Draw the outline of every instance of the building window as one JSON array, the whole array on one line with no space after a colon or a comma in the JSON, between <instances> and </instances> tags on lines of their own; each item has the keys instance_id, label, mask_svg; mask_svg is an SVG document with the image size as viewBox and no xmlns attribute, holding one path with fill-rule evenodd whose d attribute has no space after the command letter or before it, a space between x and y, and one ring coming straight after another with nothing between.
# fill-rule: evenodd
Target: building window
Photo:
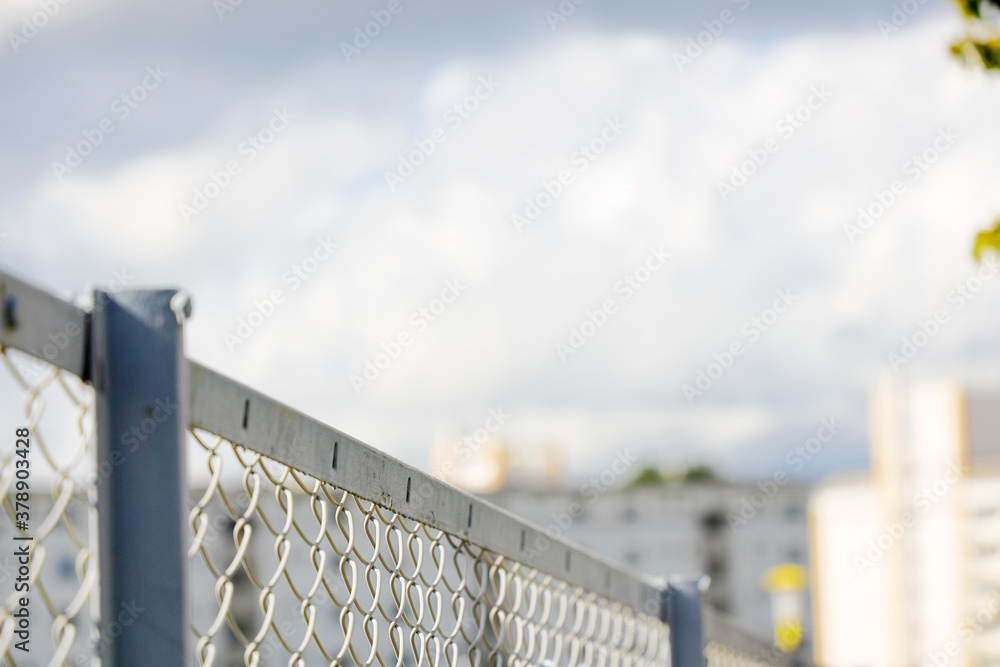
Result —
<instances>
[{"instance_id":1,"label":"building window","mask_svg":"<svg viewBox=\"0 0 1000 667\"><path fill-rule=\"evenodd\" d=\"M719 579L726 573L727 569L725 561L720 557L711 557L706 564L706 573L713 579Z\"/></svg>"},{"instance_id":2,"label":"building window","mask_svg":"<svg viewBox=\"0 0 1000 667\"><path fill-rule=\"evenodd\" d=\"M703 530L712 534L726 526L726 519L724 515L721 511L713 511L707 513L701 517L700 523Z\"/></svg>"},{"instance_id":3,"label":"building window","mask_svg":"<svg viewBox=\"0 0 1000 667\"><path fill-rule=\"evenodd\" d=\"M997 544L979 544L976 548L976 556L990 556L994 555L997 551Z\"/></svg>"}]
</instances>

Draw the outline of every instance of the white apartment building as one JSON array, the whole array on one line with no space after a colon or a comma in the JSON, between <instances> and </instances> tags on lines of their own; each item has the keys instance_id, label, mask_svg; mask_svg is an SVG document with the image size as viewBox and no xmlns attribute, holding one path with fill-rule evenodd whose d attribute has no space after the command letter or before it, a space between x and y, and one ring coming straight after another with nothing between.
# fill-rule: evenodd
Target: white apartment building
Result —
<instances>
[{"instance_id":1,"label":"white apartment building","mask_svg":"<svg viewBox=\"0 0 1000 667\"><path fill-rule=\"evenodd\" d=\"M871 474L830 479L816 491L810 509L813 560L812 583L816 663L828 667L933 665L937 667L1000 665L1000 412L1000 397L969 393L955 383L886 384L873 393L871 404Z\"/></svg>"}]
</instances>

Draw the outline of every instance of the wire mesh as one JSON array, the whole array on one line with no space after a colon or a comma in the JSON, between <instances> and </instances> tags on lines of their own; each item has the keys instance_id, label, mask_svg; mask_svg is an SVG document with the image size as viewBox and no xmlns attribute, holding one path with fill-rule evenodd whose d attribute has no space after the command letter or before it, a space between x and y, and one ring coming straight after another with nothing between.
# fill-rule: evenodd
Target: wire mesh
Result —
<instances>
[{"instance_id":1,"label":"wire mesh","mask_svg":"<svg viewBox=\"0 0 1000 667\"><path fill-rule=\"evenodd\" d=\"M188 586L197 663L222 666L317 665L400 667L664 667L670 663L669 630L659 618L596 593L584 577L573 584L433 525L400 515L388 507L396 500L385 491L377 503L325 482L202 429L189 430L192 494ZM0 540L29 544L28 562L23 571L14 548L0 550L0 582L10 586L0 593L0 662L8 665L99 666L102 642L111 642L142 610L132 600L115 619L100 623L96 484L115 470L116 459L95 460L93 391L79 378L37 358L0 347L6 372L0 371L0 410L11 433L0 433ZM48 320L64 318L80 333L86 321L84 313L13 280L25 303L38 305L40 319L6 342L30 350ZM713 640L704 651L709 666L767 664ZM21 652L16 643L21 580L30 584L31 652ZM32 471L29 526L19 525L23 490L25 461ZM56 362L82 373L85 346ZM17 428L27 428L31 443L27 457L16 444ZM56 336L42 346L57 355ZM656 592L655 584L629 579ZM371 451L376 466L382 454Z\"/></svg>"},{"instance_id":2,"label":"wire mesh","mask_svg":"<svg viewBox=\"0 0 1000 667\"><path fill-rule=\"evenodd\" d=\"M195 593L193 619L198 662L204 665L249 665L454 666L552 666L637 667L670 664L667 628L659 620L480 547L461 538L410 519L202 430L191 431L209 472L191 512L191 574Z\"/></svg>"},{"instance_id":3,"label":"wire mesh","mask_svg":"<svg viewBox=\"0 0 1000 667\"><path fill-rule=\"evenodd\" d=\"M89 665L93 647L90 640L96 614L91 602L97 600L97 553L89 546L96 518L92 491L85 482L93 472L93 398L91 389L73 375L60 370L39 359L0 347L0 355L8 372L0 372L0 409L4 412L10 432L0 433L0 495L3 505L3 516L0 520L0 540L4 554L0 559L0 582L4 586L0 603L0 655L6 665ZM15 428L26 427L30 430L28 453L30 494L27 527L17 525L25 505L16 505L16 472L26 468L15 448ZM14 647L22 638L16 635L14 613L19 607L18 599L26 594L15 589L15 584L29 584L30 639L27 652ZM24 569L15 554L15 545L28 544L29 562ZM34 539L15 542L14 538L27 536Z\"/></svg>"},{"instance_id":4,"label":"wire mesh","mask_svg":"<svg viewBox=\"0 0 1000 667\"><path fill-rule=\"evenodd\" d=\"M705 647L704 654L707 667L765 667L769 665L779 663L762 657L755 657L716 641L708 641Z\"/></svg>"}]
</instances>

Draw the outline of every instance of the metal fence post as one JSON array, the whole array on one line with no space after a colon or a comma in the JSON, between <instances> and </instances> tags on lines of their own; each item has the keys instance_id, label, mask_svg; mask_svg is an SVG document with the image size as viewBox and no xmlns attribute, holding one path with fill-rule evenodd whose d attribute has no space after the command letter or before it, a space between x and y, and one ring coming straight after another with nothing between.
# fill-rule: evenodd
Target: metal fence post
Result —
<instances>
[{"instance_id":1,"label":"metal fence post","mask_svg":"<svg viewBox=\"0 0 1000 667\"><path fill-rule=\"evenodd\" d=\"M672 667L704 667L702 617L700 583L702 577L692 578L677 577L669 580L666 591L665 612L666 620L669 625Z\"/></svg>"},{"instance_id":2,"label":"metal fence post","mask_svg":"<svg viewBox=\"0 0 1000 667\"><path fill-rule=\"evenodd\" d=\"M188 300L174 290L111 292L95 291L91 325L90 376L96 393L98 526L101 609L97 651L106 667L189 665L192 656L189 608L185 583L187 566L185 522L189 506L185 464L186 404L186 363L183 351L183 319L191 312Z\"/></svg>"}]
</instances>

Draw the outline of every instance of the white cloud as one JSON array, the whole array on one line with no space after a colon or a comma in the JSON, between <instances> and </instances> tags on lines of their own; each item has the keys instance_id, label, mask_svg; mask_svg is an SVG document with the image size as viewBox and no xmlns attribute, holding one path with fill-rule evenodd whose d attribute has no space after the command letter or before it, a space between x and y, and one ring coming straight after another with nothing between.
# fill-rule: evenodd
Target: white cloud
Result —
<instances>
[{"instance_id":1,"label":"white cloud","mask_svg":"<svg viewBox=\"0 0 1000 667\"><path fill-rule=\"evenodd\" d=\"M707 458L731 454L791 423L805 423L848 395L861 400L895 341L970 269L966 252L972 233L1000 209L990 166L1000 146L989 113L1000 99L1000 86L947 60L946 46L954 25L944 21L915 26L884 41L878 33L802 36L766 44L723 39L681 75L670 55L682 44L646 34L563 36L502 58L442 62L405 106L377 117L313 104L309 80L281 88L299 118L188 229L181 226L176 205L235 153L242 135L220 130L201 143L143 155L101 172L83 170L62 183L45 177L14 205L39 228L9 241L39 255L52 251L53 232L65 257L104 267L126 263L148 283L181 283L196 297L188 347L195 356L410 461L422 463L436 428L500 404L516 416L510 429L525 440L557 439L566 445L574 474L602 465L603 453L618 446L661 447L664 461L700 447ZM841 228L901 171L902 163L947 124L961 129L962 140L852 247ZM280 275L308 252L320 233L331 235L343 248L234 354L221 339L271 289L286 289ZM734 340L746 341L739 327L771 303L775 289L788 286L802 294L802 302L753 345L693 408L685 402L680 388ZM349 381L384 342L413 327L408 318L455 276L469 289L358 398ZM393 193L382 175L442 121L443 110L470 93L478 76L493 74L503 84ZM721 202L715 187L751 149L776 134L775 123L805 101L811 86L826 83L835 93L728 202ZM954 374L999 361L991 351L970 351L964 344L979 327L997 327L997 294L976 302L977 314L942 337L915 364L946 358ZM620 309L569 363L561 364L553 346L606 298L616 298ZM523 235L515 233L509 217L562 169L572 170L575 181ZM674 258L628 303L613 290L617 280L641 264L649 246L664 244ZM579 173L570 158L615 115L629 126L585 172ZM233 109L252 107L275 92L254 88L232 97Z\"/></svg>"}]
</instances>

